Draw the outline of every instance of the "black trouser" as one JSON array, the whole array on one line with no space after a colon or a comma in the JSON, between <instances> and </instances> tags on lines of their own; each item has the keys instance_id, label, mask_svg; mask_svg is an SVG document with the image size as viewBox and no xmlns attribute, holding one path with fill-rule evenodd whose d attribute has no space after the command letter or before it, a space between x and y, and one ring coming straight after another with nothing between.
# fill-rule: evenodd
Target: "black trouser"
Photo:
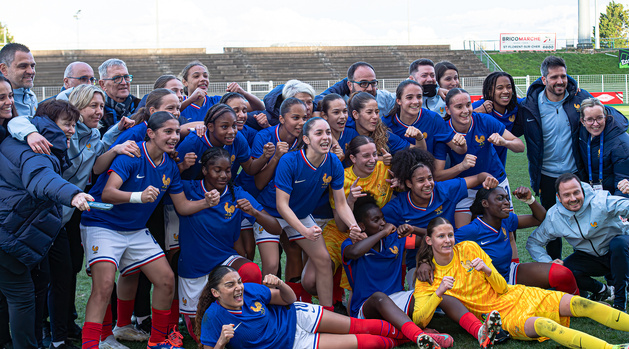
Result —
<instances>
[{"instance_id":1,"label":"black trouser","mask_svg":"<svg viewBox=\"0 0 629 349\"><path fill-rule=\"evenodd\" d=\"M50 269L50 288L48 294L48 307L50 319L52 338L53 342L65 341L67 338L70 305L74 303L74 296L72 284L73 279L72 258L70 252L70 245L66 230L62 228L50 249L48 254Z\"/></svg>"},{"instance_id":2,"label":"black trouser","mask_svg":"<svg viewBox=\"0 0 629 349\"><path fill-rule=\"evenodd\" d=\"M543 207L548 211L556 202L556 197L555 184L556 178L550 177L542 174L540 182L540 202ZM546 251L553 260L557 259L561 259L562 251L562 242L561 238L558 238L549 242L546 247Z\"/></svg>"},{"instance_id":3,"label":"black trouser","mask_svg":"<svg viewBox=\"0 0 629 349\"><path fill-rule=\"evenodd\" d=\"M0 292L0 348L4 347L6 344L11 342L11 338L9 328L9 310L6 298L2 292Z\"/></svg>"},{"instance_id":4,"label":"black trouser","mask_svg":"<svg viewBox=\"0 0 629 349\"><path fill-rule=\"evenodd\" d=\"M0 249L0 290L6 298L9 313L13 347L16 349L30 348L38 348L35 333L35 322L36 317L35 304L35 289L30 271L26 266L4 252ZM39 322L41 327L41 317Z\"/></svg>"},{"instance_id":5,"label":"black trouser","mask_svg":"<svg viewBox=\"0 0 629 349\"><path fill-rule=\"evenodd\" d=\"M85 265L83 260L84 256L84 251L81 242L80 225L81 215L81 211L75 210L71 218L64 227L66 231L68 239L70 259L71 259L72 278L70 282L69 296L71 300L68 309L67 307L68 315L68 325L72 325L73 323L78 317L75 304L76 294L77 275L84 269Z\"/></svg>"},{"instance_id":6,"label":"black trouser","mask_svg":"<svg viewBox=\"0 0 629 349\"><path fill-rule=\"evenodd\" d=\"M35 322L35 334L39 349L43 346L42 339L43 341L43 331L42 333L44 315L47 308L47 301L50 282L50 270L48 260L48 254L42 260L39 265L32 269L30 272L34 286L35 298L36 321ZM12 317L9 321L13 321Z\"/></svg>"}]
</instances>

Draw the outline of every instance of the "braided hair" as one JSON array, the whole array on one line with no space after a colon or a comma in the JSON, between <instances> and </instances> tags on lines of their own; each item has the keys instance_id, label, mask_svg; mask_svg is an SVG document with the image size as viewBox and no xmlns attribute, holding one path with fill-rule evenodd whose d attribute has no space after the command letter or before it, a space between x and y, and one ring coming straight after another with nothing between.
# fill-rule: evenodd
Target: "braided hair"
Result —
<instances>
[{"instance_id":1,"label":"braided hair","mask_svg":"<svg viewBox=\"0 0 629 349\"><path fill-rule=\"evenodd\" d=\"M208 169L211 165L215 164L218 159L226 159L231 162L231 155L227 150L222 147L211 147L202 154L201 161L202 167ZM227 184L233 202L235 202L236 198L234 190L234 185L230 174L230 178Z\"/></svg>"}]
</instances>

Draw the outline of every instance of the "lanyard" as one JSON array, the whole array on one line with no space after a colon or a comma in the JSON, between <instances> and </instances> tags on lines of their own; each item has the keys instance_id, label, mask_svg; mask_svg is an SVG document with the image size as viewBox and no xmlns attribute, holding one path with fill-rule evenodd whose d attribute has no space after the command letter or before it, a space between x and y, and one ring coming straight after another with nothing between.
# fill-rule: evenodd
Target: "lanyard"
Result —
<instances>
[{"instance_id":1,"label":"lanyard","mask_svg":"<svg viewBox=\"0 0 629 349\"><path fill-rule=\"evenodd\" d=\"M603 178L603 160L602 156L603 152L603 148L604 132L602 132L600 136L599 159L599 183L602 184ZM591 152L590 147L591 139L591 135L589 135L588 138L587 146L588 160L588 171L589 179L590 183L592 183L592 179Z\"/></svg>"}]
</instances>

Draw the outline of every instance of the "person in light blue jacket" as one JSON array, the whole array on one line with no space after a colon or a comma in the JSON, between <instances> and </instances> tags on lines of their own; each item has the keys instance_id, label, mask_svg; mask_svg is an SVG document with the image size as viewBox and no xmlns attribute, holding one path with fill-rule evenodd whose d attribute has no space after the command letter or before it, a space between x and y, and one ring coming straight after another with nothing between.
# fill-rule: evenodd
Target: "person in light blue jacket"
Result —
<instances>
[{"instance_id":1,"label":"person in light blue jacket","mask_svg":"<svg viewBox=\"0 0 629 349\"><path fill-rule=\"evenodd\" d=\"M611 299L615 295L613 306L617 309L624 311L626 307L626 286L629 274L629 226L620 218L629 215L629 199L613 195L603 190L594 191L590 185L580 181L578 177L570 172L559 176L556 181L557 203L548 210L545 220L529 237L526 246L532 258L538 262L553 262L562 264L572 271L580 290L593 293L590 298L597 301ZM544 248L552 239L564 237L574 247L574 253L563 260L552 260ZM592 276L605 276L611 273L611 278L608 282L609 286L596 281Z\"/></svg>"},{"instance_id":2,"label":"person in light blue jacket","mask_svg":"<svg viewBox=\"0 0 629 349\"><path fill-rule=\"evenodd\" d=\"M0 51L0 73L6 77L11 83L13 89L14 95L15 106L19 115L34 116L37 106L37 98L31 89L33 87L35 75L35 67L36 63L30 50L27 46L17 43L9 43L2 47Z\"/></svg>"}]
</instances>

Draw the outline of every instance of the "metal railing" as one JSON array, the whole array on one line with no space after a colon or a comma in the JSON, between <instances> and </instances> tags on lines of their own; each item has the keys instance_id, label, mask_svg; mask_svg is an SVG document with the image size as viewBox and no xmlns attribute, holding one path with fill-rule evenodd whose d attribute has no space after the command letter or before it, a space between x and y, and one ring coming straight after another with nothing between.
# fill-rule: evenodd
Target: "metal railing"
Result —
<instances>
[{"instance_id":1,"label":"metal railing","mask_svg":"<svg viewBox=\"0 0 629 349\"><path fill-rule=\"evenodd\" d=\"M609 74L607 75L578 75L572 76L577 82L579 87L591 92L623 92L623 103L629 103L629 74ZM276 86L285 82L281 81L242 81L238 83L247 91L262 99L266 94ZM460 77L461 87L465 89L472 95L482 95L482 85L485 77ZM519 97L524 97L528 88L540 76L513 77L516 91ZM32 89L39 101L43 100L60 92L61 86L37 86ZM310 84L318 94L337 82L336 80L304 80L303 82ZM379 89L394 92L403 78L395 78L391 79L379 79ZM212 82L208 88L208 95L222 95L226 93L226 88L230 82ZM153 84L137 84L131 86L131 93L136 96L141 97L153 90Z\"/></svg>"}]
</instances>

